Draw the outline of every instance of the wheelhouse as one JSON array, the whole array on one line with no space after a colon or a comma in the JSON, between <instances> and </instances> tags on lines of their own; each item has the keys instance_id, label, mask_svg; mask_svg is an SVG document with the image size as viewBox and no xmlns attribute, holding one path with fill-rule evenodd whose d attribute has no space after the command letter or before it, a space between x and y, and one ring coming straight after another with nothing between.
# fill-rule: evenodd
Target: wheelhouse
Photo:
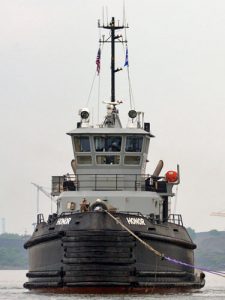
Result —
<instances>
[{"instance_id":1,"label":"wheelhouse","mask_svg":"<svg viewBox=\"0 0 225 300\"><path fill-rule=\"evenodd\" d=\"M72 139L74 157L76 164L76 174L79 174L88 169L89 173L94 173L97 167L98 173L102 171L104 173L110 169L117 169L119 174L127 173L127 170L132 170L139 173L146 166L148 150L150 141L150 133L142 129L121 129L111 130L107 129L107 135L104 129L105 128L93 130L88 132L87 128L78 129L68 133Z\"/></svg>"}]
</instances>

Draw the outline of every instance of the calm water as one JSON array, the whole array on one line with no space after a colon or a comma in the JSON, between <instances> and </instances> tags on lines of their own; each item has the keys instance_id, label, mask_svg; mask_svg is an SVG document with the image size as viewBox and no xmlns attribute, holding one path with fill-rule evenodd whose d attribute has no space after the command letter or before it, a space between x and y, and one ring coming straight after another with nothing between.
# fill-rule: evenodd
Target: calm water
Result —
<instances>
[{"instance_id":1,"label":"calm water","mask_svg":"<svg viewBox=\"0 0 225 300\"><path fill-rule=\"evenodd\" d=\"M68 299L83 300L104 300L102 299L111 300L118 300L122 299L127 300L131 298L137 300L157 299L178 300L182 299L183 300L187 299L189 300L193 299L197 300L204 299L216 299L225 300L225 277L218 277L214 275L208 274L206 278L207 282L205 287L201 290L197 292L193 293L180 294L158 295L130 295L125 296L123 295L115 295L117 296L109 295L105 296L99 295L64 295L42 294L36 294L23 289L22 285L26 280L26 276L25 278L26 271L22 270L16 271L5 271L0 270L0 300L9 300L13 299L20 300L35 300L39 299L42 300L46 299L53 300L57 299L64 300Z\"/></svg>"}]
</instances>

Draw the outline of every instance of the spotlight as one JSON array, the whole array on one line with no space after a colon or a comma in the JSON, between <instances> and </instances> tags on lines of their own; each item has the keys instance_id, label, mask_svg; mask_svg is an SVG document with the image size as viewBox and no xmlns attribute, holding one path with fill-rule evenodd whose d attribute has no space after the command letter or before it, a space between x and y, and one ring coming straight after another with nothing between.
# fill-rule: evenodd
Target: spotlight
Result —
<instances>
[{"instance_id":1,"label":"spotlight","mask_svg":"<svg viewBox=\"0 0 225 300\"><path fill-rule=\"evenodd\" d=\"M87 119L89 118L89 110L86 108L82 109L81 108L80 114L81 118L86 120Z\"/></svg>"},{"instance_id":2,"label":"spotlight","mask_svg":"<svg viewBox=\"0 0 225 300\"><path fill-rule=\"evenodd\" d=\"M128 116L133 119L136 118L137 114L138 113L134 110L130 110L128 113Z\"/></svg>"}]
</instances>

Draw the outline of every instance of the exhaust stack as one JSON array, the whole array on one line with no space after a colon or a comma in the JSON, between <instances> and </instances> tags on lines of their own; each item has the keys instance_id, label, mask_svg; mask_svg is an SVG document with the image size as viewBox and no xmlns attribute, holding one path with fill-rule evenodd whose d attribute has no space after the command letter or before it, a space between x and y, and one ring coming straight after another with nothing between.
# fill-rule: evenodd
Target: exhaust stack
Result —
<instances>
[{"instance_id":1,"label":"exhaust stack","mask_svg":"<svg viewBox=\"0 0 225 300\"><path fill-rule=\"evenodd\" d=\"M158 177L162 169L164 164L162 160L159 160L159 161L155 169L155 171L154 171L152 176L154 177Z\"/></svg>"}]
</instances>

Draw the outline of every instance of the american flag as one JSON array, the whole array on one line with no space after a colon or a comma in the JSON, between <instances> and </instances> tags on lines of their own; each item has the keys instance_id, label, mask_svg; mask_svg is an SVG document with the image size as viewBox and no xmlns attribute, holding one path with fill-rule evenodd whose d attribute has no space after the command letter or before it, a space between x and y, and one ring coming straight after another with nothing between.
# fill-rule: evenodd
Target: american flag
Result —
<instances>
[{"instance_id":1,"label":"american flag","mask_svg":"<svg viewBox=\"0 0 225 300\"><path fill-rule=\"evenodd\" d=\"M101 50L100 47L97 53L96 61L97 69L97 73L99 76L100 70L100 64L101 54Z\"/></svg>"}]
</instances>

